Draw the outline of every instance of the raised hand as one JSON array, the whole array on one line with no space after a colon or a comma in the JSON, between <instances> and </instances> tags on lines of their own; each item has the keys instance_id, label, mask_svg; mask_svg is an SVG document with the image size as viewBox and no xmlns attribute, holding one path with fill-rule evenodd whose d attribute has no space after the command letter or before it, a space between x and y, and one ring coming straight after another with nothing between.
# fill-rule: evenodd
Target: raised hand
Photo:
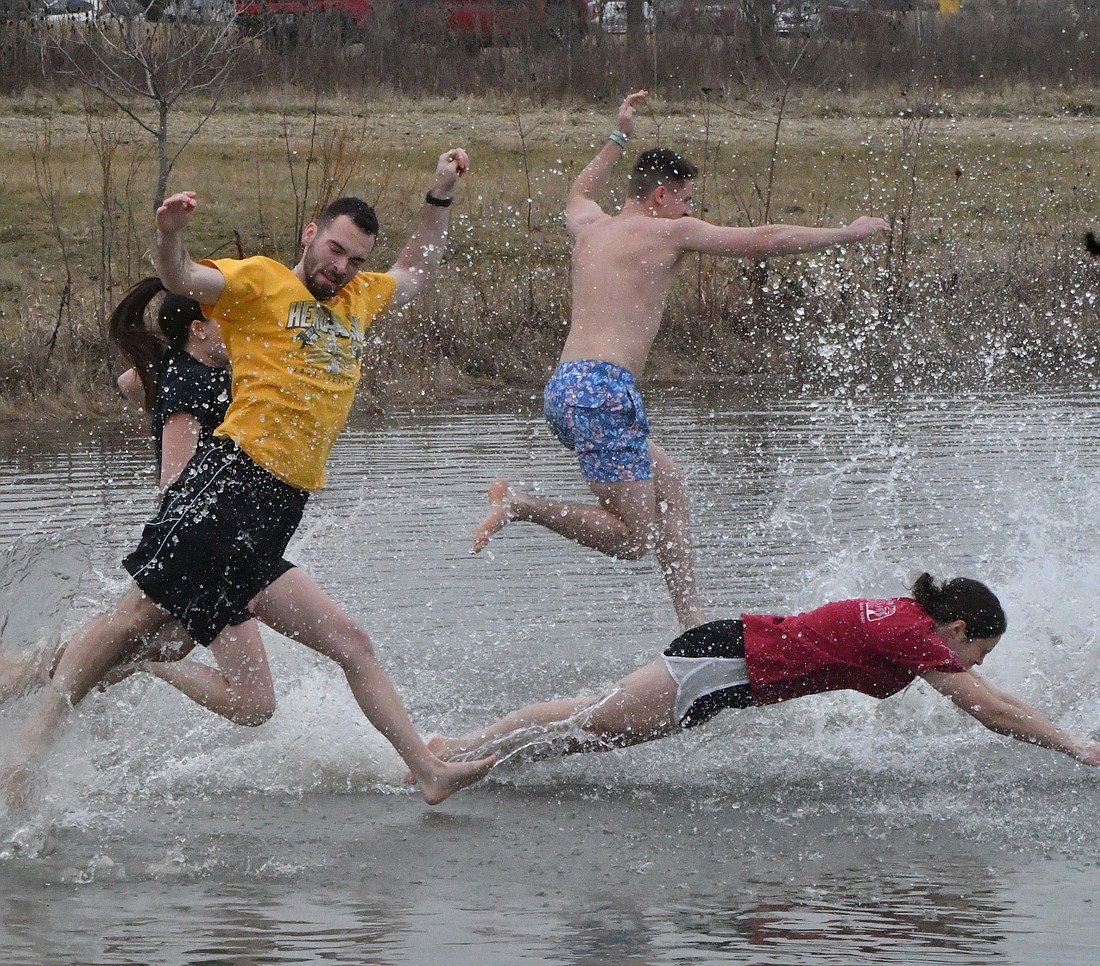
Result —
<instances>
[{"instance_id":1,"label":"raised hand","mask_svg":"<svg viewBox=\"0 0 1100 966\"><path fill-rule=\"evenodd\" d=\"M458 178L462 177L468 171L470 162L469 157L465 150L461 148L452 148L442 154L439 159L436 172L436 179L432 192L438 197L446 197L450 195Z\"/></svg>"},{"instance_id":2,"label":"raised hand","mask_svg":"<svg viewBox=\"0 0 1100 966\"><path fill-rule=\"evenodd\" d=\"M648 97L648 90L640 90L627 96L620 105L617 118L617 129L629 137L634 131L634 110L636 106L642 104Z\"/></svg>"},{"instance_id":3,"label":"raised hand","mask_svg":"<svg viewBox=\"0 0 1100 966\"><path fill-rule=\"evenodd\" d=\"M156 211L156 223L159 231L169 234L175 234L183 230L189 222L190 218L196 207L196 193L192 191L183 191L168 197Z\"/></svg>"}]
</instances>

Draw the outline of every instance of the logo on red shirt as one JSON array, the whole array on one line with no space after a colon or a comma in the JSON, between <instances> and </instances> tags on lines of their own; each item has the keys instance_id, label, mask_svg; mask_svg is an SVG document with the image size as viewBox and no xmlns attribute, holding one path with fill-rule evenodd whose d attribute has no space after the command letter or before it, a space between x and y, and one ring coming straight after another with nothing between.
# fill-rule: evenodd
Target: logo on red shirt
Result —
<instances>
[{"instance_id":1,"label":"logo on red shirt","mask_svg":"<svg viewBox=\"0 0 1100 966\"><path fill-rule=\"evenodd\" d=\"M896 599L888 599L884 600L867 600L863 602L864 619L868 622L873 622L883 620L893 616L896 612Z\"/></svg>"}]
</instances>

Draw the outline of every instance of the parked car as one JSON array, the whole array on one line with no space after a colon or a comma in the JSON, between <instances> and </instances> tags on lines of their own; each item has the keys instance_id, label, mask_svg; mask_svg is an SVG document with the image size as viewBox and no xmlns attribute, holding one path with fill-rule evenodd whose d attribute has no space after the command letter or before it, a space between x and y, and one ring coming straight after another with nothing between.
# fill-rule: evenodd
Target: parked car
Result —
<instances>
[{"instance_id":1,"label":"parked car","mask_svg":"<svg viewBox=\"0 0 1100 966\"><path fill-rule=\"evenodd\" d=\"M657 20L663 28L689 33L712 35L716 34L727 35L735 33L744 19L740 4L734 0L730 2L698 2L698 0L678 0L680 1L661 5L657 12Z\"/></svg>"},{"instance_id":2,"label":"parked car","mask_svg":"<svg viewBox=\"0 0 1100 966\"><path fill-rule=\"evenodd\" d=\"M145 17L149 7L156 5L148 0L99 0L97 13L102 16L108 16L117 18L138 19Z\"/></svg>"},{"instance_id":3,"label":"parked car","mask_svg":"<svg viewBox=\"0 0 1100 966\"><path fill-rule=\"evenodd\" d=\"M234 12L234 3L230 0L169 0L163 11L163 19L178 22L206 23L225 22L233 18Z\"/></svg>"},{"instance_id":4,"label":"parked car","mask_svg":"<svg viewBox=\"0 0 1100 966\"><path fill-rule=\"evenodd\" d=\"M89 20L98 13L94 3L89 0L49 0L39 8L39 12L33 15L50 22L56 22L82 20Z\"/></svg>"},{"instance_id":5,"label":"parked car","mask_svg":"<svg viewBox=\"0 0 1100 966\"><path fill-rule=\"evenodd\" d=\"M615 34L625 34L627 27L626 0L593 0L587 6L587 16L589 21L593 26L597 26L605 32ZM648 34L653 31L655 24L654 6L647 0L643 1L643 17L645 30Z\"/></svg>"},{"instance_id":6,"label":"parked car","mask_svg":"<svg viewBox=\"0 0 1100 966\"><path fill-rule=\"evenodd\" d=\"M782 37L805 36L819 32L822 26L822 19L816 3L806 2L802 0L793 0L775 8L774 25L776 34Z\"/></svg>"}]
</instances>

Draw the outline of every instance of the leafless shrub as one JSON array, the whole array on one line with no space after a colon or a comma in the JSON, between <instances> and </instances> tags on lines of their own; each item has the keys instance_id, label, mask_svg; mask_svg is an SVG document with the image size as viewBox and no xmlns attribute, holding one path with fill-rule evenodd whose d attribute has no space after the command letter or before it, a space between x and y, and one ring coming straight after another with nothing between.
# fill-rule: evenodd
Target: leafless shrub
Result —
<instances>
[{"instance_id":1,"label":"leafless shrub","mask_svg":"<svg viewBox=\"0 0 1100 966\"><path fill-rule=\"evenodd\" d=\"M178 157L214 112L236 57L244 43L231 20L207 24L169 22L159 19L99 17L85 22L74 21L44 33L44 46L62 59L62 71L105 98L156 140L158 169L153 205L158 207L165 196L169 177ZM178 104L184 99L207 97L207 110L183 133L172 130Z\"/></svg>"},{"instance_id":2,"label":"leafless shrub","mask_svg":"<svg viewBox=\"0 0 1100 966\"><path fill-rule=\"evenodd\" d=\"M867 121L886 142L861 198L895 215L892 243L775 262L765 274L743 264L701 258L674 289L654 357L654 375L736 376L750 371L812 387L952 387L953 379L991 386L1050 375L1087 381L1100 355L1100 277L1080 247L1084 213L1063 200L1045 206L1038 196L1025 217L1037 223L1037 232L987 244L985 231L1002 215L997 204L971 192L965 230L952 237L953 208L933 192L927 153L937 140L939 94L959 86L1011 84L1022 75L1034 85L1073 62L1074 78L1095 79L1100 60L1084 57L1096 34L1095 14L1080 13L1072 34L1031 26L1025 7L983 18L970 14L949 22L922 14L841 34L789 39L760 34L763 55L751 57L752 38L742 32L710 37L674 30L651 38L639 60L614 36L592 35L568 45L555 36L471 53L459 44L434 45L403 38L397 22L371 34L304 32L284 49L258 37L242 44L231 74L282 95L282 84L302 84L263 137L282 138L285 174L274 191L269 167L256 162L255 215L243 212L217 227L204 219L196 251L263 252L292 262L301 225L363 165L376 92L416 95L496 91L508 129L495 146L514 178L469 217L485 230L475 235L456 206L452 242L437 292L371 333L365 381L367 395L384 395L401 382L436 392L463 383L537 384L560 352L569 315L568 244L557 218L567 164L542 157L528 115L539 105L597 97L611 102L633 83L656 87L665 102L678 97L701 124L705 182L699 196L716 222L750 224L796 212L798 221L830 223L833 209L850 209L823 170L804 209L784 203L781 133L792 98L802 91L888 89L890 119ZM88 97L83 120L100 179L84 196L101 192L101 255L84 275L71 265L57 167L39 145L39 201L52 215L64 277L55 270L34 301L20 303L8 360L0 368L0 394L7 400L60 392L76 397L110 383L94 322L115 285L132 281L149 228L149 208L138 201L151 159L120 147L130 137L118 108ZM758 164L723 183L738 147L711 134L718 111L744 113L774 133ZM390 212L411 209L422 195L403 183L404 172L374 150L372 189ZM319 81L354 95L351 109L336 117L300 90L320 92ZM58 48L40 44L21 53L27 74L64 67ZM1092 162L1069 158L1060 165L1086 186ZM1100 112L1086 91L1065 108L1076 113ZM991 53L999 43L1020 53L1014 68ZM1014 32L1023 30L1033 51L1028 65ZM658 141L672 117L650 119ZM243 175L237 197L251 200L252 189ZM969 40L945 42L947 26ZM926 228L939 208L939 235Z\"/></svg>"}]
</instances>

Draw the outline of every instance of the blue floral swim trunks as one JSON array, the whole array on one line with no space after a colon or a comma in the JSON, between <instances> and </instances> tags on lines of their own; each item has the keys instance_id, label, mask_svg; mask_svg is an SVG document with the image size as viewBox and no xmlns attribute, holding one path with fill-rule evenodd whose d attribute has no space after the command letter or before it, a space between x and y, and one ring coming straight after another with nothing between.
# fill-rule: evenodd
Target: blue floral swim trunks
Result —
<instances>
[{"instance_id":1,"label":"blue floral swim trunks","mask_svg":"<svg viewBox=\"0 0 1100 966\"><path fill-rule=\"evenodd\" d=\"M649 480L653 475L653 466L648 447L649 422L632 373L617 364L592 360L560 362L544 390L544 416L555 436L577 455L582 474L587 480L604 483Z\"/></svg>"}]
</instances>

